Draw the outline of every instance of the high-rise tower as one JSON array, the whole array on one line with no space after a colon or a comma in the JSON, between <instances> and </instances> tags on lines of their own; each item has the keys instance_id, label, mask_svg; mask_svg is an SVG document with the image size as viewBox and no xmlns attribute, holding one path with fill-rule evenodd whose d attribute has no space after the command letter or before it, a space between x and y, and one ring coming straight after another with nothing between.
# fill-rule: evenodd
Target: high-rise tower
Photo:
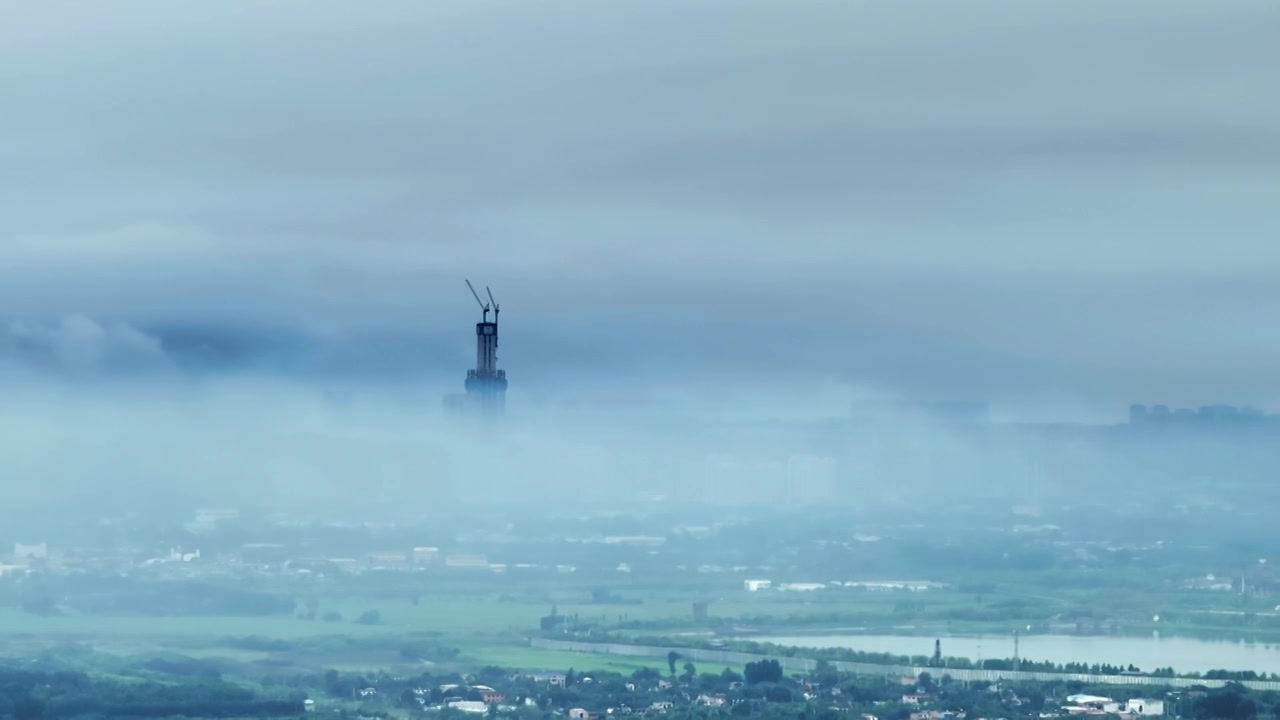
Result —
<instances>
[{"instance_id":1,"label":"high-rise tower","mask_svg":"<svg viewBox=\"0 0 1280 720\"><path fill-rule=\"evenodd\" d=\"M468 371L465 386L469 405L488 415L500 415L505 408L505 393L508 385L504 370L497 369L498 323L499 307L487 286L486 291L490 303L486 304L480 297L468 279L466 284L482 309L482 321L476 324L477 358L476 368ZM492 323L488 320L491 303L494 317Z\"/></svg>"}]
</instances>

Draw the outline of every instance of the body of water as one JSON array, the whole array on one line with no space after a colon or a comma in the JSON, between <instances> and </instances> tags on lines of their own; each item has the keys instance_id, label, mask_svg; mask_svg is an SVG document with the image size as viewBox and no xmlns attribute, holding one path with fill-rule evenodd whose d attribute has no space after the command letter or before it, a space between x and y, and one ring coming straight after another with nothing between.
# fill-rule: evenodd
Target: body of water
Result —
<instances>
[{"instance_id":1,"label":"body of water","mask_svg":"<svg viewBox=\"0 0 1280 720\"><path fill-rule=\"evenodd\" d=\"M1180 672L1203 672L1214 669L1242 671L1251 670L1261 673L1280 673L1280 643L1210 640L1181 637L1076 636L1064 635L1023 635L1019 640L1020 657L1025 660L1053 662L1059 664L1078 662L1127 666L1132 664L1144 671L1170 666ZM816 648L841 648L909 656L933 656L935 637L922 636L866 635L814 635L810 636L772 636L745 638L788 646ZM974 660L1011 658L1014 654L1014 641L1011 635L960 635L940 636L943 656L964 657Z\"/></svg>"}]
</instances>

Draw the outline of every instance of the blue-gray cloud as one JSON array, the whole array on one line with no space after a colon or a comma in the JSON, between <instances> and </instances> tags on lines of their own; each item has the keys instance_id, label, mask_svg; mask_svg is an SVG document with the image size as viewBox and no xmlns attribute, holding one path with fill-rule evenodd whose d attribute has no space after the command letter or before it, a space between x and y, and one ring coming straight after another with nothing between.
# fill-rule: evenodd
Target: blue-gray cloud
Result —
<instances>
[{"instance_id":1,"label":"blue-gray cloud","mask_svg":"<svg viewBox=\"0 0 1280 720\"><path fill-rule=\"evenodd\" d=\"M64 316L136 331L166 356L155 368L232 367L395 376L466 363L470 305L459 278L469 273L496 287L508 305L505 360L525 378L563 378L576 371L665 382L715 375L761 378L786 373L925 396L975 397L1033 404L1071 400L1119 407L1131 399L1277 401L1269 378L1280 351L1264 330L1280 299L1269 280L1280 267L1276 197L1280 189L1280 96L1271 91L1280 16L1269 2L1007 3L650 3L608 6L576 1L549 7L506 1L454 7L408 2L295 5L128 3L99 8L34 4L12 12L0 32L0 74L7 106L0 124L0 308L17 326L59 328Z\"/></svg>"}]
</instances>

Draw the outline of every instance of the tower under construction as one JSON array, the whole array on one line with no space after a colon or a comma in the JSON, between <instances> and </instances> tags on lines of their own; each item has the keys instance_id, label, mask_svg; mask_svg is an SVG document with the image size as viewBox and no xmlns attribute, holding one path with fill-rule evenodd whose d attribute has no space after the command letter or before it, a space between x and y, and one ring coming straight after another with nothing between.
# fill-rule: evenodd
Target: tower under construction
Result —
<instances>
[{"instance_id":1,"label":"tower under construction","mask_svg":"<svg viewBox=\"0 0 1280 720\"><path fill-rule=\"evenodd\" d=\"M505 394L508 384L504 370L497 368L498 327L499 307L487 285L486 292L489 303L484 302L468 279L466 284L482 309L482 321L476 324L477 360L475 369L468 370L465 386L468 405L486 415L497 415L502 413L505 407ZM487 316L492 310L493 316L492 323Z\"/></svg>"}]
</instances>

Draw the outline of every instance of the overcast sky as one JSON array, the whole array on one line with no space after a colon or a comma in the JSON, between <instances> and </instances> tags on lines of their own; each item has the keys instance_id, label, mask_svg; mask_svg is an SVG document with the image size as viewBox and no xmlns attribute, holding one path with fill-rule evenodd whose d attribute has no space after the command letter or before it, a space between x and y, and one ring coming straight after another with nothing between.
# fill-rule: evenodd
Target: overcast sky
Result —
<instances>
[{"instance_id":1,"label":"overcast sky","mask_svg":"<svg viewBox=\"0 0 1280 720\"><path fill-rule=\"evenodd\" d=\"M0 311L8 327L0 347L10 358L62 372L161 373L197 347L205 373L223 367L368 377L461 376L470 361L475 308L461 277L491 285L505 307L502 356L515 392L556 385L576 372L669 391L725 378L745 390L766 384L867 388L926 399L979 398L1007 408L1085 408L1119 417L1128 401L1249 402L1280 409L1280 83L1280 7L1273 2L754 2L743 0L692 2L168 2L16 3L0 24Z\"/></svg>"}]
</instances>

